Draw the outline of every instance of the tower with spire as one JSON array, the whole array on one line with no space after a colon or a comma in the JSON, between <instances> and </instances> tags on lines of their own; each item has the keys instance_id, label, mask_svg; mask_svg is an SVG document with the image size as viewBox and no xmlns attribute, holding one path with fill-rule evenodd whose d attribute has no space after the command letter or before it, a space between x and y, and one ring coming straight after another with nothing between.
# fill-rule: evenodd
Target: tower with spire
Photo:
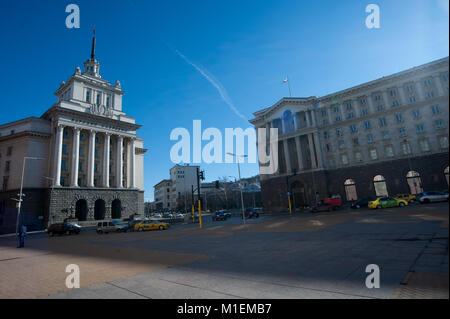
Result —
<instances>
[{"instance_id":1,"label":"tower with spire","mask_svg":"<svg viewBox=\"0 0 450 319\"><path fill-rule=\"evenodd\" d=\"M100 74L99 73L100 66L99 62L95 59L95 47L96 43L95 32L95 28L94 26L93 33L92 46L91 50L91 54L90 58L86 61L84 63L84 73L82 74L86 74L97 78L101 78Z\"/></svg>"}]
</instances>

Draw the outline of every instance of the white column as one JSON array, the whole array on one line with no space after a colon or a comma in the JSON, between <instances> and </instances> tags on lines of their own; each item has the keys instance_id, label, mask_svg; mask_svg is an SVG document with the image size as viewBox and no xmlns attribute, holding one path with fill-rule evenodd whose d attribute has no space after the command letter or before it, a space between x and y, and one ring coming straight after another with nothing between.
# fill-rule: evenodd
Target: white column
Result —
<instances>
[{"instance_id":1,"label":"white column","mask_svg":"<svg viewBox=\"0 0 450 319\"><path fill-rule=\"evenodd\" d=\"M304 113L305 114L306 122L307 127L310 127L311 125L311 124L308 113L306 110Z\"/></svg>"},{"instance_id":2,"label":"white column","mask_svg":"<svg viewBox=\"0 0 450 319\"><path fill-rule=\"evenodd\" d=\"M313 134L315 145L316 154L317 158L318 168L323 167L322 156L322 151L320 147L319 138L318 133L317 132L313 133Z\"/></svg>"},{"instance_id":3,"label":"white column","mask_svg":"<svg viewBox=\"0 0 450 319\"><path fill-rule=\"evenodd\" d=\"M105 133L104 146L104 151L103 158L104 162L103 167L103 187L107 188L110 187L109 184L109 180L110 160L110 138L111 134L109 133Z\"/></svg>"},{"instance_id":4,"label":"white column","mask_svg":"<svg viewBox=\"0 0 450 319\"><path fill-rule=\"evenodd\" d=\"M136 188L135 177L135 138L132 138L130 142L130 150L131 154L130 159L130 188Z\"/></svg>"},{"instance_id":5,"label":"white column","mask_svg":"<svg viewBox=\"0 0 450 319\"><path fill-rule=\"evenodd\" d=\"M435 75L437 76L433 76L433 80L437 89L438 92L437 93L438 96L443 96L445 93L444 89L441 82L440 77L439 75Z\"/></svg>"},{"instance_id":6,"label":"white column","mask_svg":"<svg viewBox=\"0 0 450 319\"><path fill-rule=\"evenodd\" d=\"M286 139L284 140L283 141L284 151L286 166L286 171L287 173L291 173L292 172L292 168L290 158L288 146L288 140Z\"/></svg>"},{"instance_id":7,"label":"white column","mask_svg":"<svg viewBox=\"0 0 450 319\"><path fill-rule=\"evenodd\" d=\"M312 165L311 163L312 168L316 168L316 159L314 147L313 142L312 134L307 134L308 138L309 148L310 149L311 161Z\"/></svg>"},{"instance_id":8,"label":"white column","mask_svg":"<svg viewBox=\"0 0 450 319\"><path fill-rule=\"evenodd\" d=\"M303 170L304 168L303 158L302 154L301 145L300 136L296 136L295 138L297 154L299 169L299 170Z\"/></svg>"},{"instance_id":9,"label":"white column","mask_svg":"<svg viewBox=\"0 0 450 319\"><path fill-rule=\"evenodd\" d=\"M311 116L312 126L314 126L315 128L316 124L316 119L315 115L316 115L314 110L310 110L309 112Z\"/></svg>"},{"instance_id":10,"label":"white column","mask_svg":"<svg viewBox=\"0 0 450 319\"><path fill-rule=\"evenodd\" d=\"M79 156L80 134L80 128L73 128L73 141L72 154L72 158L71 183L70 187L79 187L78 183L79 161Z\"/></svg>"},{"instance_id":11,"label":"white column","mask_svg":"<svg viewBox=\"0 0 450 319\"><path fill-rule=\"evenodd\" d=\"M58 125L57 128L57 136L55 146L56 161L55 162L55 172L54 176L55 178L54 182L54 186L61 186L60 180L61 178L61 168L62 150L63 134L64 126L62 125Z\"/></svg>"},{"instance_id":12,"label":"white column","mask_svg":"<svg viewBox=\"0 0 450 319\"><path fill-rule=\"evenodd\" d=\"M123 186L123 137L118 135L117 142L116 165L116 187L118 188L122 188Z\"/></svg>"},{"instance_id":13,"label":"white column","mask_svg":"<svg viewBox=\"0 0 450 319\"><path fill-rule=\"evenodd\" d=\"M399 86L398 89L399 94L400 98L400 104L402 105L406 105L407 103L404 91L403 86Z\"/></svg>"},{"instance_id":14,"label":"white column","mask_svg":"<svg viewBox=\"0 0 450 319\"><path fill-rule=\"evenodd\" d=\"M92 130L90 131L89 142L89 147L88 168L88 179L87 186L90 187L94 187L94 178L95 158L95 140L96 132Z\"/></svg>"}]
</instances>

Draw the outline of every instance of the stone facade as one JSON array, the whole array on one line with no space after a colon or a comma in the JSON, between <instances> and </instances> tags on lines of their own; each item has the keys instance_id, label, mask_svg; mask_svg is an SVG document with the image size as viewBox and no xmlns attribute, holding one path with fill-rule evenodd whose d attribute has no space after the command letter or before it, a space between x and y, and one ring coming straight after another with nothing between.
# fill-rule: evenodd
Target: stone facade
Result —
<instances>
[{"instance_id":1,"label":"stone facade","mask_svg":"<svg viewBox=\"0 0 450 319\"><path fill-rule=\"evenodd\" d=\"M264 205L267 210L286 210L288 206L287 190L292 191L295 204L312 205L316 198L339 194L346 201L383 194L410 193L414 194L429 190L442 190L448 187L444 171L448 170L449 130L449 60L448 57L321 97L284 98L272 106L254 113L255 118L250 121L258 130L266 130L267 140L258 142L258 147L268 150L269 133L278 132L278 153L265 154L270 161L279 163L274 174L261 174L261 183ZM375 184L374 179L383 181Z\"/></svg>"}]
</instances>

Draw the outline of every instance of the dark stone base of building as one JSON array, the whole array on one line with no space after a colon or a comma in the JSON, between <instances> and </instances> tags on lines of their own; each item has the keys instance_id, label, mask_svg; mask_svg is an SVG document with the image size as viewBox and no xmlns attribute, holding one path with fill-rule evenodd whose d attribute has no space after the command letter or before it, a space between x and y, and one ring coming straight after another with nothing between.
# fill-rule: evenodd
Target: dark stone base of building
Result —
<instances>
[{"instance_id":1,"label":"dark stone base of building","mask_svg":"<svg viewBox=\"0 0 450 319\"><path fill-rule=\"evenodd\" d=\"M318 170L306 172L289 177L283 176L262 180L261 185L264 211L288 211L288 201L287 194L288 190L292 192L292 203L297 208L313 204L316 191L318 199L328 197L335 194L339 194L344 202L346 202L346 193L344 183L347 179L352 179L355 183L358 198L375 197L374 176L381 175L385 178L388 194L392 195L411 192L406 178L408 171L414 171L420 174L421 185L424 191L437 190L448 190L448 185L444 170L449 164L449 152L424 156L379 162L373 164L328 170Z\"/></svg>"},{"instance_id":2,"label":"dark stone base of building","mask_svg":"<svg viewBox=\"0 0 450 319\"><path fill-rule=\"evenodd\" d=\"M25 195L22 203L21 216L24 224L28 226L28 230L44 229L51 223L61 222L67 218L77 218L80 224L97 220L110 219L118 219L128 217L133 214L144 215L144 192L133 189L115 189L109 188L105 189L97 188L65 188L26 189L22 190ZM0 233L10 233L15 231L15 227L17 216L17 202L10 198L18 198L19 189L0 193Z\"/></svg>"}]
</instances>

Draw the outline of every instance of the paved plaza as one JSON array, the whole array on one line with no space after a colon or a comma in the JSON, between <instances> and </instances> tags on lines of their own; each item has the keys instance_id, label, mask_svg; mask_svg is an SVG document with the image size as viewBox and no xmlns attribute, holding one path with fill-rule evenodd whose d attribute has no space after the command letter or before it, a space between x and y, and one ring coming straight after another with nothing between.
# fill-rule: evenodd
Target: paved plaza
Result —
<instances>
[{"instance_id":1,"label":"paved plaza","mask_svg":"<svg viewBox=\"0 0 450 319\"><path fill-rule=\"evenodd\" d=\"M270 215L248 221L244 226L238 216L223 222L206 221L202 230L196 225L176 225L165 231L140 232L100 235L91 230L83 231L80 235L48 237L44 234L29 235L24 249L16 249L13 237L0 237L0 298L259 298L448 298L448 202L379 210L343 210L320 214ZM81 289L68 289L65 284L68 275L65 271L68 264L76 264L80 267ZM380 288L368 289L365 284L367 274L365 270L370 263L380 267Z\"/></svg>"}]
</instances>

